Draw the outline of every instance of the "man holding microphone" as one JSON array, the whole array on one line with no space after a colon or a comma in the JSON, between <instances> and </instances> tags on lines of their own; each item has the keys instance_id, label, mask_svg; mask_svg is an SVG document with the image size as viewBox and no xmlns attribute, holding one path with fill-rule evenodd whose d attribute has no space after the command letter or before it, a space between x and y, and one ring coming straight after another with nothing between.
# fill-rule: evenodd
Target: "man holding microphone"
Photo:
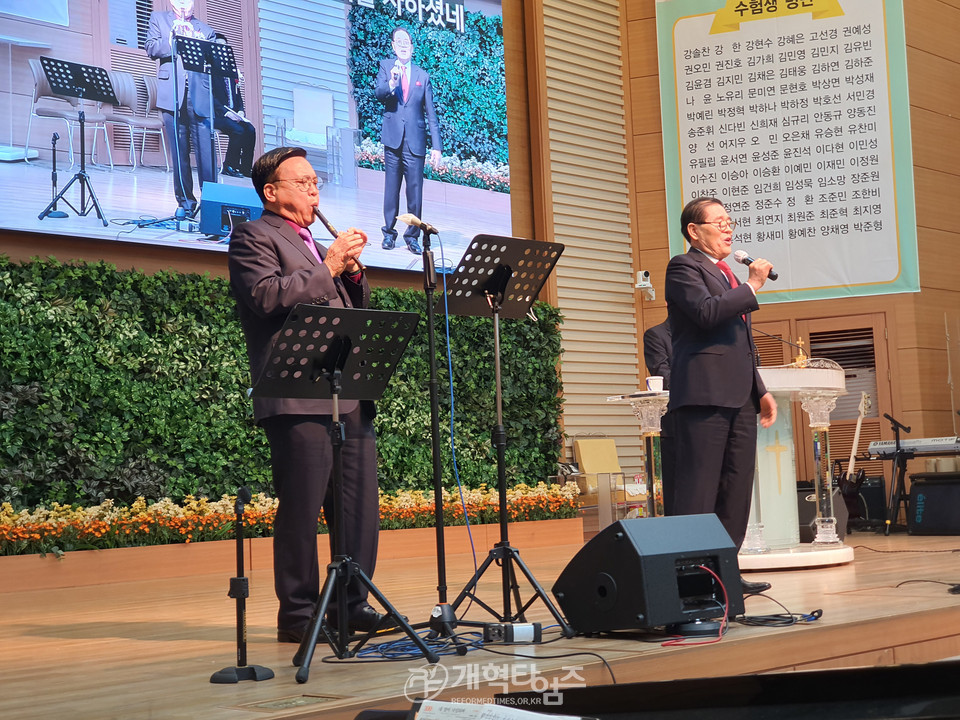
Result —
<instances>
[{"instance_id":1,"label":"man holding microphone","mask_svg":"<svg viewBox=\"0 0 960 720\"><path fill-rule=\"evenodd\" d=\"M173 182L179 212L192 217L199 208L194 190L190 158L191 144L196 155L199 183L216 181L216 168L211 148L211 129L207 121L211 117L210 96L210 77L202 73L186 71L180 57L173 54L175 37L184 37L210 41L214 39L215 33L211 27L194 16L194 0L170 0L170 10L151 12L144 48L148 56L158 61L157 78L157 106L161 110L164 133L173 158L174 169Z\"/></svg>"},{"instance_id":2,"label":"man holding microphone","mask_svg":"<svg viewBox=\"0 0 960 720\"><path fill-rule=\"evenodd\" d=\"M757 413L764 428L774 424L778 408L772 395L767 391L756 367L756 348L752 339L750 313L760 308L755 295L771 275L772 264L761 258L750 263L748 281L740 283L724 260L731 254L735 223L719 200L705 197L692 200L683 209L680 220L681 232L690 245L689 252L672 257L666 270L665 289L672 345L669 410L673 418L675 464L673 497L665 509L667 515L716 514L737 548L741 547L747 528L756 457ZM769 583L741 581L745 595L769 590Z\"/></svg>"},{"instance_id":3,"label":"man holding microphone","mask_svg":"<svg viewBox=\"0 0 960 720\"><path fill-rule=\"evenodd\" d=\"M401 180L406 184L406 211L421 218L424 164L426 153L426 132L428 127L431 140L430 163L436 165L441 159L441 139L430 79L428 73L412 62L413 47L410 35L406 29L397 27L392 34L392 48L397 58L381 60L376 81L375 96L384 106L381 134L385 163L383 248L389 250L395 247L397 232L395 226L399 212L399 199ZM404 233L404 240L410 253L422 253L418 240L420 229L411 224Z\"/></svg>"}]
</instances>

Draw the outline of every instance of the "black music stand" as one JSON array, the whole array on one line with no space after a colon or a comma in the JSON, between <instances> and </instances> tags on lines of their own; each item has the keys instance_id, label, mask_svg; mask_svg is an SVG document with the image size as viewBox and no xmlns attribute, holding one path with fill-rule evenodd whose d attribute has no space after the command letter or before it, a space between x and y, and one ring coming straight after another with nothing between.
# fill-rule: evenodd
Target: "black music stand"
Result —
<instances>
[{"instance_id":1,"label":"black music stand","mask_svg":"<svg viewBox=\"0 0 960 720\"><path fill-rule=\"evenodd\" d=\"M518 550L509 544L505 456L506 432L503 424L499 318L521 318L530 313L532 304L552 271L564 248L563 244L481 234L475 237L465 252L453 276L447 280L446 297L448 311L454 315L481 316L492 313L494 332L494 358L497 424L492 428L492 443L496 451L499 502L500 540L489 552L487 557L452 604L453 613L468 597L504 624L525 620L525 612L538 598L542 600L558 623L564 637L572 637L574 633L520 557ZM476 589L481 577L494 561L500 565L503 610L500 614L476 595ZM519 568L535 592L524 604L521 600L514 567ZM511 609L511 590L517 607L516 612Z\"/></svg>"},{"instance_id":2,"label":"black music stand","mask_svg":"<svg viewBox=\"0 0 960 720\"><path fill-rule=\"evenodd\" d=\"M902 503L905 511L909 514L909 496L905 488L905 477L908 460L914 458L914 452L902 448L900 438L900 431L911 433L911 427L904 425L888 414L884 413L883 417L890 422L895 436L895 451L892 459L893 463L890 492L886 516L884 534L889 535L892 527L895 523Z\"/></svg>"},{"instance_id":3,"label":"black music stand","mask_svg":"<svg viewBox=\"0 0 960 720\"><path fill-rule=\"evenodd\" d=\"M78 118L80 129L80 169L39 215L37 219L41 220L56 209L57 202L61 200L80 216L86 216L92 209L96 209L97 215L105 227L108 225L87 173L85 163L85 113L83 104L85 100L104 103L119 104L106 70L97 66L87 65L41 56L41 65L52 91L59 95L79 98ZM63 196L75 182L80 182L80 209L76 208ZM93 203L87 208L86 199L87 190Z\"/></svg>"},{"instance_id":4,"label":"black music stand","mask_svg":"<svg viewBox=\"0 0 960 720\"><path fill-rule=\"evenodd\" d=\"M341 452L344 439L344 428L339 418L339 399L375 400L380 398L416 327L419 317L416 313L319 306L300 304L291 311L272 349L266 369L253 390L255 396L325 399L332 399L333 409L330 430L333 454L332 486L335 502L330 564L313 616L293 661L299 668L296 677L298 683L306 683L316 644L322 634L338 658L353 657L378 630L359 636L352 650L346 609L347 585L355 577L386 610L385 622L392 618L430 662L438 662L438 655L429 648L359 566L343 553L344 535ZM324 617L335 591L339 610L337 628L331 628Z\"/></svg>"},{"instance_id":5,"label":"black music stand","mask_svg":"<svg viewBox=\"0 0 960 720\"><path fill-rule=\"evenodd\" d=\"M231 79L238 80L240 76L234 53L232 47L228 44L222 44L215 42L211 42L210 55L208 59L212 66L212 77L222 79Z\"/></svg>"}]
</instances>

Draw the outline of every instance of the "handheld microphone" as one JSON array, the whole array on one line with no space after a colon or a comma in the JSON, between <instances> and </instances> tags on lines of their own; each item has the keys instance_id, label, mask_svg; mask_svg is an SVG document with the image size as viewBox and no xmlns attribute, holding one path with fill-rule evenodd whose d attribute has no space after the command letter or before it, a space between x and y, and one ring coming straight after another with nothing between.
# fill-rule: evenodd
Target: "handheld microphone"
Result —
<instances>
[{"instance_id":1,"label":"handheld microphone","mask_svg":"<svg viewBox=\"0 0 960 720\"><path fill-rule=\"evenodd\" d=\"M748 266L756 261L743 250L738 250L734 252L734 259L740 263ZM771 269L767 277L772 281L778 280L778 273Z\"/></svg>"},{"instance_id":2,"label":"handheld microphone","mask_svg":"<svg viewBox=\"0 0 960 720\"><path fill-rule=\"evenodd\" d=\"M438 235L439 231L434 227L428 223L424 222L414 215L410 213L405 213L398 216L398 220L408 225L411 225L419 228L426 233Z\"/></svg>"},{"instance_id":3,"label":"handheld microphone","mask_svg":"<svg viewBox=\"0 0 960 720\"><path fill-rule=\"evenodd\" d=\"M316 216L330 233L332 237L336 239L338 235L338 231L327 219L321 212L318 207L314 206L313 210Z\"/></svg>"}]
</instances>

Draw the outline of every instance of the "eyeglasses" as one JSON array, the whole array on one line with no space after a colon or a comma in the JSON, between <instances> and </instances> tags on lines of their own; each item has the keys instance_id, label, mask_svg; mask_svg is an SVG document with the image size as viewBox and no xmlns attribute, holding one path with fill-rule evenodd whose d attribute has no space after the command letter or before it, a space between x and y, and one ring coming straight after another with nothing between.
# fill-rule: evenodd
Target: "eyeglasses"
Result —
<instances>
[{"instance_id":1,"label":"eyeglasses","mask_svg":"<svg viewBox=\"0 0 960 720\"><path fill-rule=\"evenodd\" d=\"M323 181L318 177L311 178L285 179L279 179L271 181L269 184L274 184L282 182L291 182L300 190L304 192L308 192L312 189L318 189L323 186Z\"/></svg>"},{"instance_id":2,"label":"eyeglasses","mask_svg":"<svg viewBox=\"0 0 960 720\"><path fill-rule=\"evenodd\" d=\"M719 221L704 222L694 223L700 225L707 224L714 225L721 231L731 230L730 231L735 230L738 225L737 221L733 220L721 220Z\"/></svg>"},{"instance_id":3,"label":"eyeglasses","mask_svg":"<svg viewBox=\"0 0 960 720\"><path fill-rule=\"evenodd\" d=\"M393 40L393 44L398 47L403 48L412 47L412 42L409 40Z\"/></svg>"}]
</instances>

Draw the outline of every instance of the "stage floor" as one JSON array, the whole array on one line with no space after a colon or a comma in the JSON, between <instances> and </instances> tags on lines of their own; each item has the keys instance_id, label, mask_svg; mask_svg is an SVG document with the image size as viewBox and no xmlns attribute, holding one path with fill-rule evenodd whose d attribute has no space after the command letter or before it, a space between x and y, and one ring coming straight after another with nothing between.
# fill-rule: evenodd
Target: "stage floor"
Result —
<instances>
[{"instance_id":1,"label":"stage floor","mask_svg":"<svg viewBox=\"0 0 960 720\"><path fill-rule=\"evenodd\" d=\"M196 223L181 222L179 231L172 222L159 226L137 226L152 220L171 217L176 209L173 187L173 174L161 168L139 167L132 173L129 167L116 166L114 170L87 165L88 178L108 225L101 223L87 191L85 205L81 203L80 182L74 183L65 196L77 210L91 210L82 217L60 201L58 209L67 212L67 218L38 217L52 200L51 163L43 159L29 162L0 163L0 190L9 201L0 220L0 227L14 230L160 246L183 247L221 253L229 246L199 232ZM447 267L453 267L476 234L511 235L510 195L427 181L424 186L423 219L441 231L439 244L435 236L432 243L436 267L441 267L441 253ZM320 190L320 210L337 229L355 226L368 233L369 243L362 256L367 266L405 270L422 270L422 256L409 252L401 239L394 250L381 249L383 173L360 169L358 188L349 188L328 184ZM64 151L58 162L58 189L63 190L80 167L70 168ZM220 184L253 189L249 179L220 176ZM317 222L312 229L319 242L329 244L330 234ZM406 226L398 222L398 231L402 234Z\"/></svg>"},{"instance_id":2,"label":"stage floor","mask_svg":"<svg viewBox=\"0 0 960 720\"><path fill-rule=\"evenodd\" d=\"M363 708L406 709L405 691L421 694L425 682L441 688L440 699L490 698L498 692L562 687L826 668L922 663L960 655L960 596L947 592L960 581L956 558L960 538L857 533L846 537L855 554L854 562L844 566L749 574L774 583L768 595L747 598L746 614L752 616L782 612L778 602L794 613L824 612L820 620L789 627L757 627L734 623L720 642L683 647L662 647L663 638L633 632L596 638L558 639L555 629L545 633L556 641L542 645L496 646L441 658L441 667L431 669L423 659L377 663L343 660L321 661L332 654L326 645L318 646L308 682L298 685L292 660L296 646L275 641L276 606L269 569L250 572L247 663L271 668L277 675L271 680L224 685L209 683L213 672L236 664L235 602L226 595L233 568L184 578L113 583L65 589L0 592L0 675L3 679L3 716L10 718L124 718L235 720L250 718L352 718ZM374 579L381 592L415 623L426 621L437 598L437 563L429 544L421 556L381 562ZM518 550L535 578L548 590L581 543ZM458 553L447 557L448 599L452 601L474 573L472 556ZM480 596L495 608L501 608L500 571L493 565L480 582ZM547 607L540 600L531 607L527 619L552 624ZM467 618L491 622L493 618L475 605ZM489 548L478 548L481 562Z\"/></svg>"}]
</instances>

